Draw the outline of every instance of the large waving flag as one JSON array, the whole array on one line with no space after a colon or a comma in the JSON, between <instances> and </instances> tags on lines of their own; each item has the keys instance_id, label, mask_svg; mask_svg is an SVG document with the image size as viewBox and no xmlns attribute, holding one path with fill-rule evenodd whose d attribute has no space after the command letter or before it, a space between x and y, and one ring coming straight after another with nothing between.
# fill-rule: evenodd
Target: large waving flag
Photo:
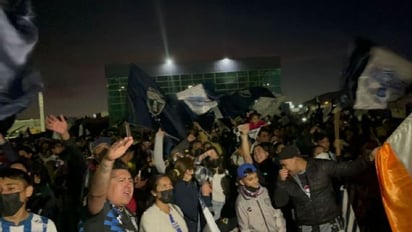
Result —
<instances>
[{"instance_id":1,"label":"large waving flag","mask_svg":"<svg viewBox=\"0 0 412 232\"><path fill-rule=\"evenodd\" d=\"M159 123L167 135L181 139L186 138L186 133L184 125L175 107L171 104L169 100L164 97L153 77L151 77L140 68L134 64L131 64L128 80L129 115L129 122L150 129L154 129Z\"/></svg>"},{"instance_id":2,"label":"large waving flag","mask_svg":"<svg viewBox=\"0 0 412 232\"><path fill-rule=\"evenodd\" d=\"M18 113L28 107L31 102L35 98L42 87L42 83L38 74L34 73L27 65L29 57L38 39L38 31L32 20L33 16L30 1L26 0L20 1L2 1L0 7L0 121L12 118Z\"/></svg>"},{"instance_id":3,"label":"large waving flag","mask_svg":"<svg viewBox=\"0 0 412 232\"><path fill-rule=\"evenodd\" d=\"M367 40L361 39L356 40L356 46L349 60L349 64L343 74L345 81L345 89L346 94L340 99L344 106L348 106L352 105L356 109L384 109L388 108L388 103L393 103L405 95L412 82L412 63L399 55L388 49L378 46Z\"/></svg>"},{"instance_id":4,"label":"large waving flag","mask_svg":"<svg viewBox=\"0 0 412 232\"><path fill-rule=\"evenodd\" d=\"M370 57L367 65L358 80L358 87L356 93L356 99L354 107L356 109L386 109L388 103L397 100L406 94L405 92L412 82L412 63L389 50L379 47L372 47L370 51Z\"/></svg>"},{"instance_id":5,"label":"large waving flag","mask_svg":"<svg viewBox=\"0 0 412 232\"><path fill-rule=\"evenodd\" d=\"M184 90L177 93L176 94L178 100L183 100L185 104L189 107L191 111L198 115L204 114L208 112L210 110L218 106L218 104L216 101L212 101L208 96L203 86L203 84L199 84L197 85L192 87Z\"/></svg>"},{"instance_id":6,"label":"large waving flag","mask_svg":"<svg viewBox=\"0 0 412 232\"><path fill-rule=\"evenodd\" d=\"M381 193L385 209L392 231L401 232L406 232L411 231L412 225L411 216L412 218L412 114L407 117L377 152L376 159L376 168L381 190Z\"/></svg>"}]
</instances>

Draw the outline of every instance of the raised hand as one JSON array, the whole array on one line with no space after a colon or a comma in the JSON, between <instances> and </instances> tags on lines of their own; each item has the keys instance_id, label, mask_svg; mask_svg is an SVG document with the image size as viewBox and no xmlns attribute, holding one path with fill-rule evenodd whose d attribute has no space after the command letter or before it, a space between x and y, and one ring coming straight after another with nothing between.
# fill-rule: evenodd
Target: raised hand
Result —
<instances>
[{"instance_id":1,"label":"raised hand","mask_svg":"<svg viewBox=\"0 0 412 232\"><path fill-rule=\"evenodd\" d=\"M283 168L279 170L279 176L282 181L285 181L287 178L289 174L289 171L287 169Z\"/></svg>"},{"instance_id":2,"label":"raised hand","mask_svg":"<svg viewBox=\"0 0 412 232\"><path fill-rule=\"evenodd\" d=\"M248 134L250 130L249 127L250 129L249 123L244 123L246 124L242 124L238 126L238 128L242 135L248 135Z\"/></svg>"},{"instance_id":3,"label":"raised hand","mask_svg":"<svg viewBox=\"0 0 412 232\"><path fill-rule=\"evenodd\" d=\"M50 115L46 117L46 125L47 129L51 130L59 134L63 134L68 131L68 125L64 118L64 116L62 115L58 116Z\"/></svg>"},{"instance_id":4,"label":"raised hand","mask_svg":"<svg viewBox=\"0 0 412 232\"><path fill-rule=\"evenodd\" d=\"M110 147L106 156L105 159L110 161L114 161L122 156L133 143L133 138L131 137L125 137L125 138L115 143Z\"/></svg>"},{"instance_id":5,"label":"raised hand","mask_svg":"<svg viewBox=\"0 0 412 232\"><path fill-rule=\"evenodd\" d=\"M165 131L164 131L160 128L159 128L156 134L163 137L165 136Z\"/></svg>"},{"instance_id":6,"label":"raised hand","mask_svg":"<svg viewBox=\"0 0 412 232\"><path fill-rule=\"evenodd\" d=\"M381 147L381 146L374 148L370 154L369 155L369 160L371 161L375 161L378 151Z\"/></svg>"}]
</instances>

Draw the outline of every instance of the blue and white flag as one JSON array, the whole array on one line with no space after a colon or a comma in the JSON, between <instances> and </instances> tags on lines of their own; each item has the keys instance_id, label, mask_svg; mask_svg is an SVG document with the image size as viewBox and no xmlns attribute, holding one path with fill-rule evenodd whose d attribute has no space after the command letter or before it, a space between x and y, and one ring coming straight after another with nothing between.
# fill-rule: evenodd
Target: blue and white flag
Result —
<instances>
[{"instance_id":1,"label":"blue and white flag","mask_svg":"<svg viewBox=\"0 0 412 232\"><path fill-rule=\"evenodd\" d=\"M395 101L404 96L406 89L412 84L412 63L391 51L381 47L372 47L369 52L369 59L365 68L359 77L357 84L356 94L354 108L357 109L385 109L388 107L388 103Z\"/></svg>"},{"instance_id":2,"label":"blue and white flag","mask_svg":"<svg viewBox=\"0 0 412 232\"><path fill-rule=\"evenodd\" d=\"M38 31L32 20L33 16L30 1L26 0L20 1L9 1L1 4L0 13L0 121L12 117L27 108L32 101L37 97L38 92L42 89L43 85L39 75L31 70L27 65L29 57L38 39Z\"/></svg>"},{"instance_id":3,"label":"blue and white flag","mask_svg":"<svg viewBox=\"0 0 412 232\"><path fill-rule=\"evenodd\" d=\"M176 109L162 93L154 78L150 76L137 66L134 64L130 64L130 71L128 79L128 96L129 104L128 113L129 118L128 122L150 129L154 129L155 127L159 126L167 133L168 137L172 137L182 139L186 137L186 133L183 121L181 120L180 115Z\"/></svg>"},{"instance_id":4,"label":"blue and white flag","mask_svg":"<svg viewBox=\"0 0 412 232\"><path fill-rule=\"evenodd\" d=\"M198 84L198 85L192 87L184 90L177 93L176 94L178 100L183 100L187 106L191 109L191 111L198 115L201 115L218 106L218 103L215 101L213 101L208 97L206 92L202 84Z\"/></svg>"}]
</instances>

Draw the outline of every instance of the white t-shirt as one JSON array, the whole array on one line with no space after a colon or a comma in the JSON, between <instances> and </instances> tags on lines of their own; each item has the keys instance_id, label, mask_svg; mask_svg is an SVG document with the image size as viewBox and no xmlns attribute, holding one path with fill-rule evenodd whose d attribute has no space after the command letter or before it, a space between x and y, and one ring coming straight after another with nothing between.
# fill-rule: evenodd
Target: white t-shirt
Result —
<instances>
[{"instance_id":1,"label":"white t-shirt","mask_svg":"<svg viewBox=\"0 0 412 232\"><path fill-rule=\"evenodd\" d=\"M45 217L32 213L30 213L29 217L23 221L22 221L17 225L14 224L14 222L10 222L5 220L4 218L0 218L0 231L5 232L57 232L56 226L55 225L53 221Z\"/></svg>"},{"instance_id":2,"label":"white t-shirt","mask_svg":"<svg viewBox=\"0 0 412 232\"><path fill-rule=\"evenodd\" d=\"M155 204L154 204L144 212L140 223L139 232L177 232L177 229L173 226L172 220L181 230L181 232L188 232L188 230L184 217L183 213L180 208L176 205L169 204L170 208L170 215L160 210L160 208Z\"/></svg>"}]
</instances>

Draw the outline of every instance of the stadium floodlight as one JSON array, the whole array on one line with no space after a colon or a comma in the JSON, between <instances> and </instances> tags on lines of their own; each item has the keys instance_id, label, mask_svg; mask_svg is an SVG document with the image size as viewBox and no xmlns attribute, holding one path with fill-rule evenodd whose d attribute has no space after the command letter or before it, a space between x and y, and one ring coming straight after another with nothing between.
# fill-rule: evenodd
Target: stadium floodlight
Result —
<instances>
[{"instance_id":1,"label":"stadium floodlight","mask_svg":"<svg viewBox=\"0 0 412 232\"><path fill-rule=\"evenodd\" d=\"M169 65L173 64L174 63L173 59L169 58L166 59L166 64Z\"/></svg>"}]
</instances>

